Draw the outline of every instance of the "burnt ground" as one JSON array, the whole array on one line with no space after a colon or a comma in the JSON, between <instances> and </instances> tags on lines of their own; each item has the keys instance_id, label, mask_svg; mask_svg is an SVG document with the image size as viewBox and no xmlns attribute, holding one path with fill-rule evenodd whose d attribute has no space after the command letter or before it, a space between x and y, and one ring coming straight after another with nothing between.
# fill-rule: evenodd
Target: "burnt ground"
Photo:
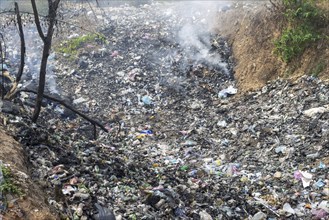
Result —
<instances>
[{"instance_id":1,"label":"burnt ground","mask_svg":"<svg viewBox=\"0 0 329 220\"><path fill-rule=\"evenodd\" d=\"M112 210L117 219L250 219L279 218L292 219L299 218L308 219L328 216L328 138L329 86L324 82L314 77L303 77L296 81L276 80L255 91L237 97L233 96L224 97L219 95L222 90L235 85L233 67L240 61L233 58L228 39L215 32L212 25L205 25L198 7L190 11L194 18L173 8L159 5L139 7L125 6L107 9L106 13L99 12L98 24L107 24L96 29L106 37L106 43L97 39L81 46L76 55L56 53L53 70L57 78L59 94L78 109L104 123L110 133L99 131L97 140L92 140L92 125L58 105L49 103L43 110L38 125L31 125L27 117L7 116L16 128L16 138L23 143L26 154L31 164L30 179L43 185L47 202L53 208L60 211L62 218L79 219L90 219L100 217L112 219ZM70 27L67 33L61 35L62 39L77 33L81 35L83 31ZM23 110L24 115L30 115L32 110L29 106ZM24 102L30 99L28 94L19 98ZM85 11L87 18L90 13Z\"/></svg>"}]
</instances>

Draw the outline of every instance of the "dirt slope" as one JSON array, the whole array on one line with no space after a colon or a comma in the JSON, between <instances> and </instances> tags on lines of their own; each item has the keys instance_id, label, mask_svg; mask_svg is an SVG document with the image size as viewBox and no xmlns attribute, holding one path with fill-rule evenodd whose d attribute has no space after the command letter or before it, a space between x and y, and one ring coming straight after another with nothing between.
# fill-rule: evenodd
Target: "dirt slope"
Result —
<instances>
[{"instance_id":1,"label":"dirt slope","mask_svg":"<svg viewBox=\"0 0 329 220\"><path fill-rule=\"evenodd\" d=\"M16 180L18 184L19 189L23 191L23 196L11 195L6 195L6 199L8 203L8 208L6 212L3 216L0 213L0 219L7 220L21 219L38 220L51 220L56 218L45 203L45 198L42 191L37 184L30 179L29 171L28 171L25 157L22 146L10 136L4 132L5 128L2 126L0 126L0 141L1 145L0 156L0 160L5 164L9 164L11 168Z\"/></svg>"},{"instance_id":2,"label":"dirt slope","mask_svg":"<svg viewBox=\"0 0 329 220\"><path fill-rule=\"evenodd\" d=\"M229 38L231 42L234 56L236 60L235 76L238 82L239 89L242 94L244 91L253 90L262 87L268 81L280 78L288 78L295 79L303 75L309 75L321 62L323 63L329 60L329 53L328 42L320 41L308 48L301 57L296 59L287 65L279 59L273 52L274 49L273 40L280 35L283 25L282 19L277 15L267 6L258 2L252 5L236 5L236 9L224 12L224 16L219 16L218 30ZM329 79L329 65L327 65L323 71L318 75L321 79L325 80ZM329 5L324 5L325 9L329 9ZM324 32L329 33L329 26Z\"/></svg>"}]
</instances>

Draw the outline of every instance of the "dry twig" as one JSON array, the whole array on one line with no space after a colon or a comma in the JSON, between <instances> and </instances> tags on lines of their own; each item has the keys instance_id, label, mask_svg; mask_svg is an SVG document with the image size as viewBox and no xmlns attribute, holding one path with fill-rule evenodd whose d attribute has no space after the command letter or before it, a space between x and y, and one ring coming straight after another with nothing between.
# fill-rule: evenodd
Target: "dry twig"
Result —
<instances>
[{"instance_id":1,"label":"dry twig","mask_svg":"<svg viewBox=\"0 0 329 220\"><path fill-rule=\"evenodd\" d=\"M50 96L46 94L43 94L43 97L50 100L58 103L69 109L83 118L88 121L93 125L94 125L94 136L96 140L96 125L102 129L103 131L108 132L108 130L99 122L82 113L71 106L64 101L60 99ZM37 94L37 91L32 90L28 89L22 89L17 91L18 92L28 92L32 93Z\"/></svg>"}]
</instances>

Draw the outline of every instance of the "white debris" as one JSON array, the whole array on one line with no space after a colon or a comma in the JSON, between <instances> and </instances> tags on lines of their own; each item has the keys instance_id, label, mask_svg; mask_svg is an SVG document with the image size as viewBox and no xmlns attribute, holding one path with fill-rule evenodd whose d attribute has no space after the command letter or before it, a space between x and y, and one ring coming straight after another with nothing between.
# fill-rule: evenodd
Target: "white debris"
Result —
<instances>
[{"instance_id":1,"label":"white debris","mask_svg":"<svg viewBox=\"0 0 329 220\"><path fill-rule=\"evenodd\" d=\"M325 105L322 107L318 107L309 109L304 111L303 114L304 114L309 117L313 117L317 114L322 114L328 112L329 112L329 105Z\"/></svg>"}]
</instances>

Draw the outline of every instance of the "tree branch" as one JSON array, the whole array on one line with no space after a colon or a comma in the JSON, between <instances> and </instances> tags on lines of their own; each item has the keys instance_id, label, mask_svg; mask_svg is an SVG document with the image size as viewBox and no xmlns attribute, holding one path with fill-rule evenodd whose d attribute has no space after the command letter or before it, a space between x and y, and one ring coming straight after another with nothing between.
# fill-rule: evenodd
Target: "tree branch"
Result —
<instances>
[{"instance_id":1,"label":"tree branch","mask_svg":"<svg viewBox=\"0 0 329 220\"><path fill-rule=\"evenodd\" d=\"M96 23L98 20L98 19L95 12L92 7L89 1L87 0L86 1L88 4L95 18ZM96 1L97 6L98 4L98 2Z\"/></svg>"},{"instance_id":2,"label":"tree branch","mask_svg":"<svg viewBox=\"0 0 329 220\"><path fill-rule=\"evenodd\" d=\"M26 50L25 43L25 39L23 30L21 17L19 9L17 2L15 2L15 13L17 16L17 20L19 31L20 40L21 44L21 50L20 65L16 78L15 83L14 81L12 87L10 90L5 96L4 98L6 99L10 99L14 95L18 84L22 76L25 63L25 56Z\"/></svg>"},{"instance_id":3,"label":"tree branch","mask_svg":"<svg viewBox=\"0 0 329 220\"><path fill-rule=\"evenodd\" d=\"M99 127L104 131L108 133L108 130L100 123L91 118L77 110L68 104L64 101L60 99L44 94L43 96L48 99L52 101L56 102L60 104L77 114L83 118L88 121L95 126L96 124ZM21 89L16 92L28 92L32 93L37 94L37 91L32 90L28 89Z\"/></svg>"},{"instance_id":4,"label":"tree branch","mask_svg":"<svg viewBox=\"0 0 329 220\"><path fill-rule=\"evenodd\" d=\"M46 39L42 30L39 18L39 16L37 8L35 1L36 0L31 0L33 12L35 20L35 25L36 23L37 30L41 39L45 42Z\"/></svg>"},{"instance_id":5,"label":"tree branch","mask_svg":"<svg viewBox=\"0 0 329 220\"><path fill-rule=\"evenodd\" d=\"M5 92L4 83L4 57L2 45L2 42L4 42L4 39L2 34L0 33L1 40L0 43L0 54L1 58L0 56L1 62L1 77L2 81L1 86L1 98L4 99Z\"/></svg>"},{"instance_id":6,"label":"tree branch","mask_svg":"<svg viewBox=\"0 0 329 220\"><path fill-rule=\"evenodd\" d=\"M19 82L23 73L23 71L25 63L25 54L26 50L25 43L24 33L23 30L21 17L19 9L17 2L15 2L15 11L17 16L17 20L19 29L19 33L21 44L21 60L19 70L16 79L16 83L20 83Z\"/></svg>"},{"instance_id":7,"label":"tree branch","mask_svg":"<svg viewBox=\"0 0 329 220\"><path fill-rule=\"evenodd\" d=\"M58 22L72 26L88 32L91 33L96 34L98 35L99 33L88 29L82 26L74 24L74 23L67 21L56 18L56 22ZM25 11L20 11L21 14L33 15L33 13ZM16 13L11 10L7 10L9 11L0 12L0 14L5 13L9 14L14 13ZM39 13L39 17L46 18L48 17L44 15L40 15Z\"/></svg>"}]
</instances>

